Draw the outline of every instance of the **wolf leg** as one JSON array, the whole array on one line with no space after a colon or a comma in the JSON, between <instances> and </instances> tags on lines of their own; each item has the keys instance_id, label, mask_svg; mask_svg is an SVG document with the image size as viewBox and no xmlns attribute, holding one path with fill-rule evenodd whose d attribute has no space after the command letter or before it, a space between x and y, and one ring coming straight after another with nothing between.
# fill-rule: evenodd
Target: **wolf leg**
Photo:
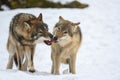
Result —
<instances>
[{"instance_id":1,"label":"wolf leg","mask_svg":"<svg viewBox=\"0 0 120 80\"><path fill-rule=\"evenodd\" d=\"M10 53L9 58L7 66L7 69L12 69L13 65L13 59L14 55L12 53L11 55Z\"/></svg>"},{"instance_id":2,"label":"wolf leg","mask_svg":"<svg viewBox=\"0 0 120 80\"><path fill-rule=\"evenodd\" d=\"M60 56L56 57L55 58L54 63L53 67L54 65L54 73L55 75L59 75L61 73L59 72L60 66Z\"/></svg>"},{"instance_id":3,"label":"wolf leg","mask_svg":"<svg viewBox=\"0 0 120 80\"><path fill-rule=\"evenodd\" d=\"M33 60L34 54L34 47L30 48L29 48L27 53L26 53L28 61L28 66L29 72L35 72Z\"/></svg>"},{"instance_id":4,"label":"wolf leg","mask_svg":"<svg viewBox=\"0 0 120 80\"><path fill-rule=\"evenodd\" d=\"M16 45L16 52L15 50L17 59L18 65L18 69L21 70L22 70L22 61L21 56L22 52L21 47L20 45Z\"/></svg>"},{"instance_id":5,"label":"wolf leg","mask_svg":"<svg viewBox=\"0 0 120 80\"><path fill-rule=\"evenodd\" d=\"M15 52L15 49L13 45L9 43L8 42L8 46L6 47L8 47L9 57L7 67L7 69L12 69L13 65L13 60Z\"/></svg>"},{"instance_id":6,"label":"wolf leg","mask_svg":"<svg viewBox=\"0 0 120 80\"><path fill-rule=\"evenodd\" d=\"M27 69L28 61L26 56L25 54L22 62L23 66L22 70L23 68L23 71L27 71Z\"/></svg>"},{"instance_id":7,"label":"wolf leg","mask_svg":"<svg viewBox=\"0 0 120 80\"><path fill-rule=\"evenodd\" d=\"M53 53L51 53L51 57L52 63L51 70L51 74L55 73L54 72L54 58L55 60Z\"/></svg>"},{"instance_id":8,"label":"wolf leg","mask_svg":"<svg viewBox=\"0 0 120 80\"><path fill-rule=\"evenodd\" d=\"M70 66L69 64L70 68L70 72L73 74L77 73L76 72L75 67L76 69L76 54L72 54L74 55L71 55L70 62Z\"/></svg>"},{"instance_id":9,"label":"wolf leg","mask_svg":"<svg viewBox=\"0 0 120 80\"><path fill-rule=\"evenodd\" d=\"M69 67L69 71L71 74L71 58L66 59L67 63L68 62Z\"/></svg>"},{"instance_id":10,"label":"wolf leg","mask_svg":"<svg viewBox=\"0 0 120 80\"><path fill-rule=\"evenodd\" d=\"M52 75L54 72L54 65L53 67L54 64L52 60L52 62L51 73Z\"/></svg>"}]
</instances>

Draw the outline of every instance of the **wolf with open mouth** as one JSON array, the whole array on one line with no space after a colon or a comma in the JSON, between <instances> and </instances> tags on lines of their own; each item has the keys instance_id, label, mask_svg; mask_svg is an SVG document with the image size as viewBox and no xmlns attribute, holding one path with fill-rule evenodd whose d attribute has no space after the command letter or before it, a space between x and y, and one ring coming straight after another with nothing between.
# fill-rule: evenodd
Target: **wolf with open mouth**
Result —
<instances>
[{"instance_id":1,"label":"wolf with open mouth","mask_svg":"<svg viewBox=\"0 0 120 80\"><path fill-rule=\"evenodd\" d=\"M34 56L35 47L37 43L39 43L43 42L48 45L51 45L51 42L50 41L53 36L52 35L48 30L48 28L47 24L43 22L42 15L41 13L38 17L35 17L34 15L27 13L20 13L16 15L15 15L12 20L10 24L9 33L9 35L7 45L7 49L9 53L9 58L8 60L7 69L12 69L13 65L13 62L14 60L17 65L19 70L29 70L31 72L35 72L33 60Z\"/></svg>"}]
</instances>

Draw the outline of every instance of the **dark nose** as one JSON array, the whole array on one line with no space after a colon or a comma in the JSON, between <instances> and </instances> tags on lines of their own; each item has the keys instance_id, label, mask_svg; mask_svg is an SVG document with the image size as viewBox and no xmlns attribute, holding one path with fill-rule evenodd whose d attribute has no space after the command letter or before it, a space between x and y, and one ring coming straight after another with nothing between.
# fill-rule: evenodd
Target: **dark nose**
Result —
<instances>
[{"instance_id":1,"label":"dark nose","mask_svg":"<svg viewBox=\"0 0 120 80\"><path fill-rule=\"evenodd\" d=\"M57 37L53 37L53 40L57 41L55 40L59 39Z\"/></svg>"},{"instance_id":2,"label":"dark nose","mask_svg":"<svg viewBox=\"0 0 120 80\"><path fill-rule=\"evenodd\" d=\"M53 35L51 34L49 35L52 40L53 36Z\"/></svg>"}]
</instances>

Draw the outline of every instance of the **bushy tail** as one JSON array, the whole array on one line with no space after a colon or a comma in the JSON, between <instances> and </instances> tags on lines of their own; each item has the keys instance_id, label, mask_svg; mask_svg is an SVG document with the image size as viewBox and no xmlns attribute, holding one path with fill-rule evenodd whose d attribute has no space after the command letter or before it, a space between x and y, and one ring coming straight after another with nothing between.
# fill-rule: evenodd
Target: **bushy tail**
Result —
<instances>
[{"instance_id":1,"label":"bushy tail","mask_svg":"<svg viewBox=\"0 0 120 80\"><path fill-rule=\"evenodd\" d=\"M14 59L15 65L18 66L17 57L17 56L15 52Z\"/></svg>"}]
</instances>

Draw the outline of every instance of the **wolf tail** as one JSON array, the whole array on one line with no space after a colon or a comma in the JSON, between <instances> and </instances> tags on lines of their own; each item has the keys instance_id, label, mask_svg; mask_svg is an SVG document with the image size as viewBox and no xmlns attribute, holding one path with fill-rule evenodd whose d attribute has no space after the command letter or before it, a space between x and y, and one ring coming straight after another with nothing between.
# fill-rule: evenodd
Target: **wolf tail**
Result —
<instances>
[{"instance_id":1,"label":"wolf tail","mask_svg":"<svg viewBox=\"0 0 120 80\"><path fill-rule=\"evenodd\" d=\"M17 56L15 52L14 59L15 65L18 66L17 57Z\"/></svg>"}]
</instances>

